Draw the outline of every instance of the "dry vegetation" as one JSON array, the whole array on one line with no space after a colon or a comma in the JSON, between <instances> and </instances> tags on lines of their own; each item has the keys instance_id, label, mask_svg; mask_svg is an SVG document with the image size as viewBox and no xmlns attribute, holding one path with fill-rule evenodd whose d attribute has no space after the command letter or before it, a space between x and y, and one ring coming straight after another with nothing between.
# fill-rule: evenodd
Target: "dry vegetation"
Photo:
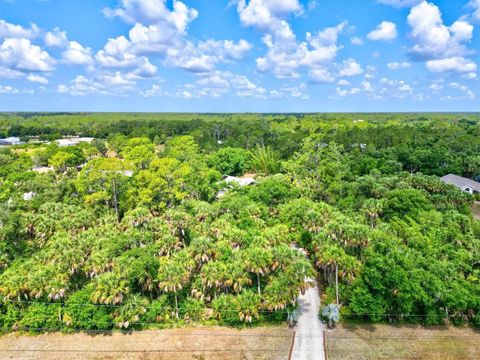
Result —
<instances>
[{"instance_id":1,"label":"dry vegetation","mask_svg":"<svg viewBox=\"0 0 480 360\"><path fill-rule=\"evenodd\" d=\"M287 360L292 338L292 333L284 328L261 328L242 330L237 330L225 328L197 328L195 329L182 329L125 333L118 332L94 335L82 334L65 335L59 334L47 334L35 336L12 334L0 337L0 359L40 359L44 360L63 359L101 360L116 359L167 360L165 359L186 360L194 359L215 360L243 359L248 360ZM115 352L110 351L115 348Z\"/></svg>"},{"instance_id":2,"label":"dry vegetation","mask_svg":"<svg viewBox=\"0 0 480 360\"><path fill-rule=\"evenodd\" d=\"M441 359L446 360L480 359L480 333L470 328L436 327L399 326L375 325L344 325L335 331L327 333L327 350L329 360L373 360L386 359L390 360L397 359L410 360L414 359L431 360Z\"/></svg>"}]
</instances>

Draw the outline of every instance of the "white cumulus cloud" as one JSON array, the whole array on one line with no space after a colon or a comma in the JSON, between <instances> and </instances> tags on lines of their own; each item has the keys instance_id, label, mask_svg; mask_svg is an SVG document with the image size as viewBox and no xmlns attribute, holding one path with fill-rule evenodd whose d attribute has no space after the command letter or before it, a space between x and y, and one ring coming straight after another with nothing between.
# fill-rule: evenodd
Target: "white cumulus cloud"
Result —
<instances>
[{"instance_id":1,"label":"white cumulus cloud","mask_svg":"<svg viewBox=\"0 0 480 360\"><path fill-rule=\"evenodd\" d=\"M34 74L30 74L27 76L27 80L31 82L43 84L45 85L49 83L48 79L42 76Z\"/></svg>"},{"instance_id":2,"label":"white cumulus cloud","mask_svg":"<svg viewBox=\"0 0 480 360\"><path fill-rule=\"evenodd\" d=\"M0 65L12 70L21 71L39 71L48 72L54 69L55 60L45 51L38 46L31 43L29 39L19 38L8 38L0 46Z\"/></svg>"},{"instance_id":3,"label":"white cumulus cloud","mask_svg":"<svg viewBox=\"0 0 480 360\"><path fill-rule=\"evenodd\" d=\"M50 47L66 47L68 44L68 40L67 35L65 31L60 30L60 28L56 27L53 31L49 32L46 33L44 37L45 44Z\"/></svg>"},{"instance_id":4,"label":"white cumulus cloud","mask_svg":"<svg viewBox=\"0 0 480 360\"><path fill-rule=\"evenodd\" d=\"M65 62L70 65L90 65L94 62L91 54L91 49L87 47L83 47L82 45L75 41L70 41L68 47L62 54L62 56Z\"/></svg>"},{"instance_id":5,"label":"white cumulus cloud","mask_svg":"<svg viewBox=\"0 0 480 360\"><path fill-rule=\"evenodd\" d=\"M21 38L32 39L36 37L40 32L39 27L35 24L31 24L29 28L25 28L20 25L13 24L9 23L4 20L0 20L0 38Z\"/></svg>"},{"instance_id":6,"label":"white cumulus cloud","mask_svg":"<svg viewBox=\"0 0 480 360\"><path fill-rule=\"evenodd\" d=\"M347 59L349 60L344 60L340 66L338 73L340 77L351 77L359 75L363 73L364 72L360 64L358 63L353 59Z\"/></svg>"},{"instance_id":7,"label":"white cumulus cloud","mask_svg":"<svg viewBox=\"0 0 480 360\"><path fill-rule=\"evenodd\" d=\"M391 41L395 39L398 35L398 33L397 28L395 23L387 21L384 21L379 24L377 28L368 34L367 37L369 40L376 41Z\"/></svg>"}]
</instances>

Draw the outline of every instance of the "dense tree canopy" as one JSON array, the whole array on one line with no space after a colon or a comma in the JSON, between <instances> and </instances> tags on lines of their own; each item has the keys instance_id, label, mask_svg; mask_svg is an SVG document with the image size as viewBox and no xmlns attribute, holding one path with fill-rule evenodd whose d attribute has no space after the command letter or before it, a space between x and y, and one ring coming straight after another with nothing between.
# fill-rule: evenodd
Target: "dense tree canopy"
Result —
<instances>
[{"instance_id":1,"label":"dense tree canopy","mask_svg":"<svg viewBox=\"0 0 480 360\"><path fill-rule=\"evenodd\" d=\"M448 172L473 178L480 176L480 122L475 115L362 114L294 115L73 114L0 114L0 132L31 139L27 144L0 149L0 328L4 331L22 328L52 330L81 329L142 328L191 323L210 323L235 326L287 320L287 315L295 308L297 296L310 285L309 280L319 274L325 302L336 302L335 278L338 273L340 310L345 318L367 321L390 321L435 324L447 322L480 324L480 225L469 210L475 198L438 180ZM64 148L43 142L72 134L97 137L95 141ZM222 175L242 176L246 173L256 173L256 184L242 187L222 182ZM307 257L297 247L307 249Z\"/></svg>"}]
</instances>

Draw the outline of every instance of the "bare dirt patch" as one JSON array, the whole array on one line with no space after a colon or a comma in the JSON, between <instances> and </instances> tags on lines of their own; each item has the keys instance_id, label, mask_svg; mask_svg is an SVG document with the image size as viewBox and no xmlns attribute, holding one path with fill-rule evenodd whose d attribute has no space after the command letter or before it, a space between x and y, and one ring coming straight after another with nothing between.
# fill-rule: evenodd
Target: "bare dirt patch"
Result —
<instances>
[{"instance_id":1,"label":"bare dirt patch","mask_svg":"<svg viewBox=\"0 0 480 360\"><path fill-rule=\"evenodd\" d=\"M343 325L333 332L328 332L326 337L328 360L361 360L400 359L411 360L415 359L430 360L453 360L480 359L480 333L470 328L438 327L403 326L373 325Z\"/></svg>"},{"instance_id":2,"label":"bare dirt patch","mask_svg":"<svg viewBox=\"0 0 480 360\"><path fill-rule=\"evenodd\" d=\"M189 329L161 330L124 333L120 332L104 333L95 335L82 333L68 335L55 333L35 336L11 334L0 337L0 359L33 359L58 360L62 359L91 360L111 360L115 359L156 360L172 359L179 360L227 360L234 359L257 360L287 360L293 333L285 328L262 328L243 330L239 330L224 328L193 328Z\"/></svg>"}]
</instances>

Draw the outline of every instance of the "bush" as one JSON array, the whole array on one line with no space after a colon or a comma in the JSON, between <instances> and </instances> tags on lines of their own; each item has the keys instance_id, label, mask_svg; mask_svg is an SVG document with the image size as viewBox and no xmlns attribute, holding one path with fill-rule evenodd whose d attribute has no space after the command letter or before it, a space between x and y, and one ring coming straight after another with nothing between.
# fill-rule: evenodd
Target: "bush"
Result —
<instances>
[{"instance_id":1,"label":"bush","mask_svg":"<svg viewBox=\"0 0 480 360\"><path fill-rule=\"evenodd\" d=\"M6 332L10 331L15 328L21 319L21 311L16 305L9 303L1 303L0 308L0 328L1 332Z\"/></svg>"},{"instance_id":2,"label":"bush","mask_svg":"<svg viewBox=\"0 0 480 360\"><path fill-rule=\"evenodd\" d=\"M27 308L20 322L21 329L33 331L57 331L63 329L62 318L62 309L60 304L52 304L34 303Z\"/></svg>"},{"instance_id":3,"label":"bush","mask_svg":"<svg viewBox=\"0 0 480 360\"><path fill-rule=\"evenodd\" d=\"M248 169L249 163L249 152L241 148L229 148L224 148L211 155L208 160L209 165L213 167L220 172L225 175L241 175Z\"/></svg>"},{"instance_id":4,"label":"bush","mask_svg":"<svg viewBox=\"0 0 480 360\"><path fill-rule=\"evenodd\" d=\"M180 304L180 313L186 321L199 322L204 320L205 310L205 304L203 300L198 300L190 297Z\"/></svg>"},{"instance_id":5,"label":"bush","mask_svg":"<svg viewBox=\"0 0 480 360\"><path fill-rule=\"evenodd\" d=\"M176 317L175 316L174 311L171 306L168 300L168 296L164 295L153 301L147 305L147 310L143 318L144 322L148 324L153 325L156 323L167 323Z\"/></svg>"},{"instance_id":6,"label":"bush","mask_svg":"<svg viewBox=\"0 0 480 360\"><path fill-rule=\"evenodd\" d=\"M73 293L65 303L63 322L69 327L74 329L97 330L107 330L113 328L113 321L108 307L96 305L90 302L91 293L87 288Z\"/></svg>"}]
</instances>

